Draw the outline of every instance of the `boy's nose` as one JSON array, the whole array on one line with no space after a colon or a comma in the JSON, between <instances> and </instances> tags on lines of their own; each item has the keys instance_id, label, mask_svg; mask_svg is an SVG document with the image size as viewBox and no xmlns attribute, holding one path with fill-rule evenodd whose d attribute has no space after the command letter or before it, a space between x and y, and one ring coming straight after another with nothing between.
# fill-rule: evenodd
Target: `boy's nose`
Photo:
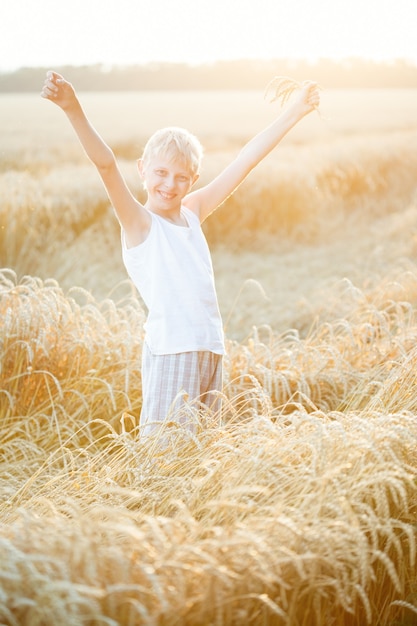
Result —
<instances>
[{"instance_id":1,"label":"boy's nose","mask_svg":"<svg viewBox=\"0 0 417 626\"><path fill-rule=\"evenodd\" d=\"M168 189L172 189L175 185L175 178L173 177L167 177L165 180L165 185Z\"/></svg>"}]
</instances>

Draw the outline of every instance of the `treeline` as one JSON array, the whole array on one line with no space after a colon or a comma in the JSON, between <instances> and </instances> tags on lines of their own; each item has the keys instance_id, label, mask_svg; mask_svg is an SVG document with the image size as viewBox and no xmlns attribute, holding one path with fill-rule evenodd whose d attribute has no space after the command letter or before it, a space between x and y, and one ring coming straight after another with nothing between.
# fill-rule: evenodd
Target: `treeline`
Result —
<instances>
[{"instance_id":1,"label":"treeline","mask_svg":"<svg viewBox=\"0 0 417 626\"><path fill-rule=\"evenodd\" d=\"M353 58L337 62L326 58L313 63L302 60L277 59L264 61L255 60L218 61L211 64L192 65L175 63L151 63L144 65L118 66L109 67L104 65L72 66L45 68L21 68L12 72L0 73L0 92L26 92L39 91L47 69L54 69L63 74L81 90L89 91L144 90L262 89L274 75L286 75L298 80L313 79L328 88L417 88L417 66L401 59L388 63Z\"/></svg>"}]
</instances>

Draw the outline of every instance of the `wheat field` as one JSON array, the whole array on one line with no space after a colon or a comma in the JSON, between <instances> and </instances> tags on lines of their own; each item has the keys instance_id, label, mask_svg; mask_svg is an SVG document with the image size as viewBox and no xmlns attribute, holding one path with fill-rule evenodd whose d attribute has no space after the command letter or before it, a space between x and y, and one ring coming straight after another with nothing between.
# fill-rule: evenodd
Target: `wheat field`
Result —
<instances>
[{"instance_id":1,"label":"wheat field","mask_svg":"<svg viewBox=\"0 0 417 626\"><path fill-rule=\"evenodd\" d=\"M410 626L417 623L416 529L417 525L417 348L417 93L413 91L323 91L320 115L312 115L300 124L204 226L212 252L227 341L222 415L195 410L195 428L190 432L171 419L153 440L137 436L141 399L140 361L145 313L121 266L118 226L93 167L87 162L62 113L35 95L1 95L0 107L0 624L10 626L183 626ZM167 124L185 125L201 137L206 150L202 184L216 174L247 139L278 113L256 93L157 93L137 94L84 94L85 109L114 149L134 192L142 194L134 163L150 131Z\"/></svg>"}]
</instances>

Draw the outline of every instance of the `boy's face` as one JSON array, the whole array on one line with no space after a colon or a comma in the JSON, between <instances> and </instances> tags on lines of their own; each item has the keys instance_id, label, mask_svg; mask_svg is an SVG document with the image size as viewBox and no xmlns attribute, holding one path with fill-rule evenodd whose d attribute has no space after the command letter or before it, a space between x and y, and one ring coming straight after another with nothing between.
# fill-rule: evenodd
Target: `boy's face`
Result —
<instances>
[{"instance_id":1,"label":"boy's face","mask_svg":"<svg viewBox=\"0 0 417 626\"><path fill-rule=\"evenodd\" d=\"M183 161L161 155L149 160L146 164L141 160L139 162L139 171L148 195L148 200L147 204L150 209L156 211L175 211L180 209L183 198L188 194L199 175L193 175Z\"/></svg>"}]
</instances>

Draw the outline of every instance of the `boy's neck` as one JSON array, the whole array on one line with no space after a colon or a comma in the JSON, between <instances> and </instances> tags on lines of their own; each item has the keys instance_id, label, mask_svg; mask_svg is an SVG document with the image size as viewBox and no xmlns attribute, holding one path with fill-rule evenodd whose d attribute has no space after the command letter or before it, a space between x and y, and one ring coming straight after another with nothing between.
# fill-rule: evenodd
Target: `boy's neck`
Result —
<instances>
[{"instance_id":1,"label":"boy's neck","mask_svg":"<svg viewBox=\"0 0 417 626\"><path fill-rule=\"evenodd\" d=\"M144 206L151 212L171 223L180 226L188 226L187 222L181 211L181 204L178 208L170 209L166 209L155 207L150 206L148 203Z\"/></svg>"}]
</instances>

